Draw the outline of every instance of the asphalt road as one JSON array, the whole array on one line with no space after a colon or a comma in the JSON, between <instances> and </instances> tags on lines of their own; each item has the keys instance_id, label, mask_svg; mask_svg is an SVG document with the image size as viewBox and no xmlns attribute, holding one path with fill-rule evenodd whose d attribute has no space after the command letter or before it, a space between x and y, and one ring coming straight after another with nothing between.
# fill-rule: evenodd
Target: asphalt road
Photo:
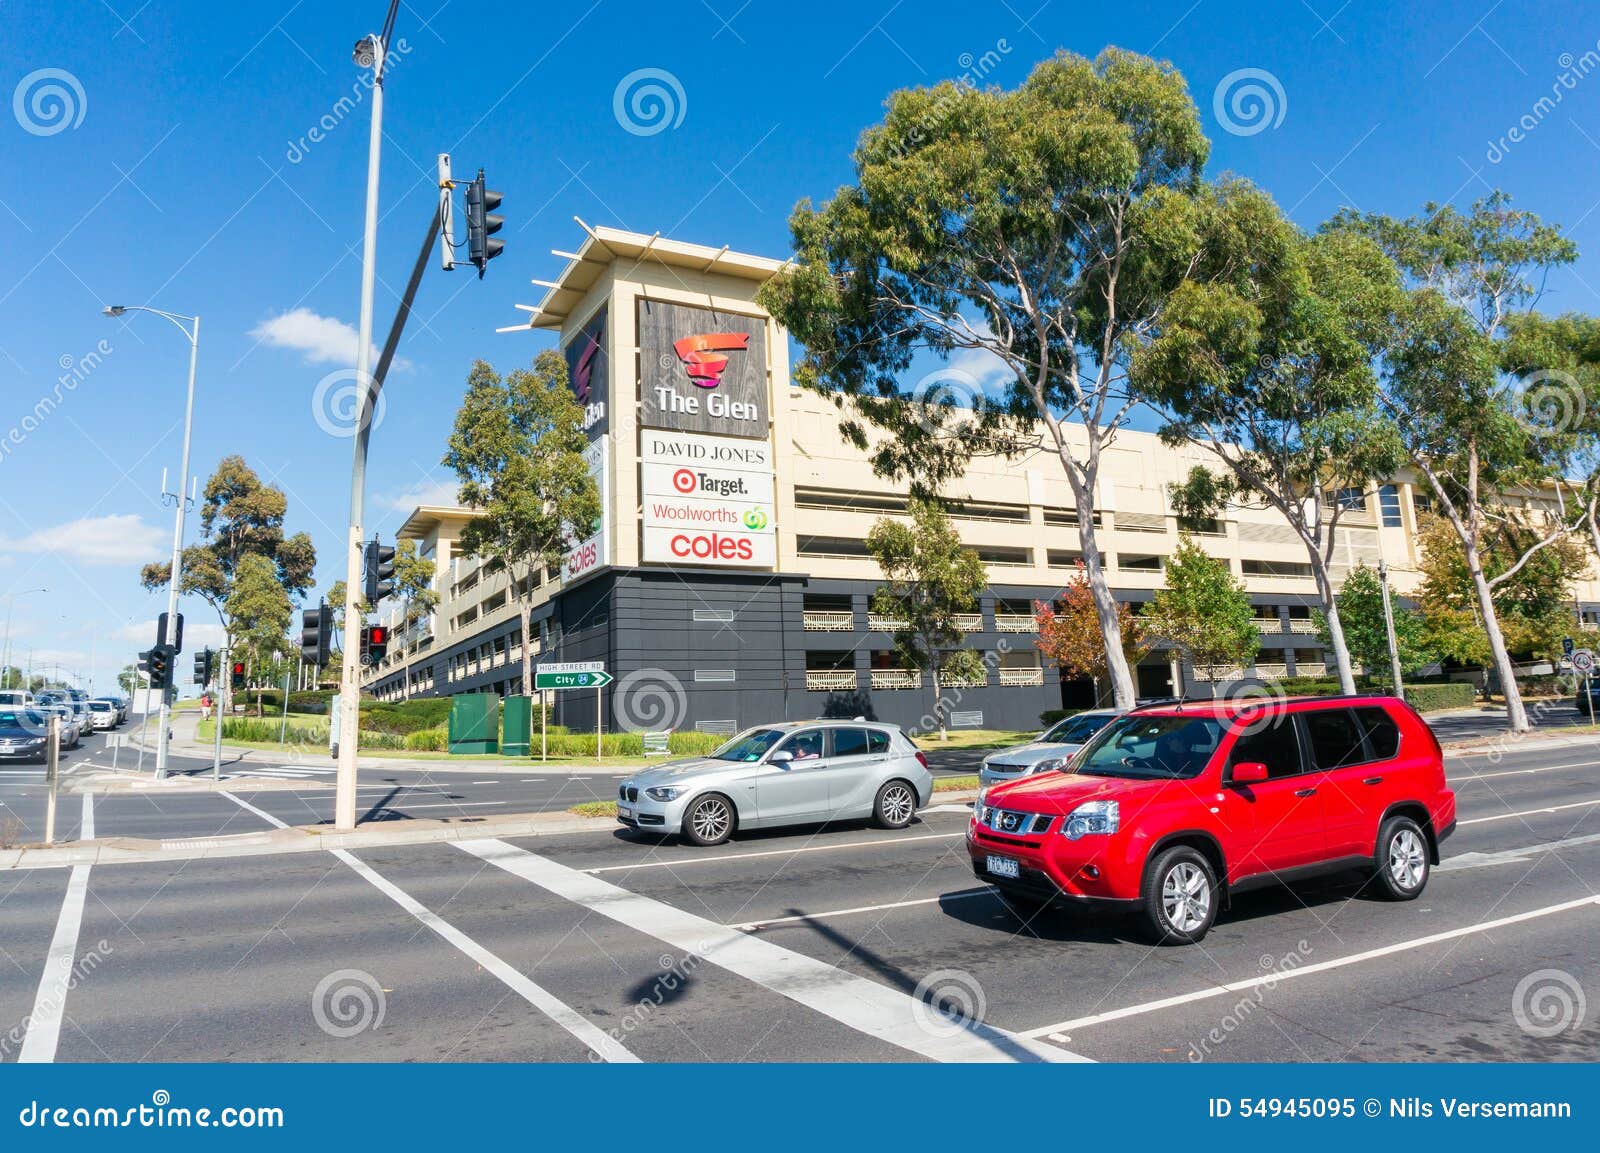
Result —
<instances>
[{"instance_id":1,"label":"asphalt road","mask_svg":"<svg viewBox=\"0 0 1600 1153\"><path fill-rule=\"evenodd\" d=\"M714 850L608 831L526 839L0 873L0 1057L69 1060L591 1060L909 1060L962 1057L1128 1060L1582 1060L1600 1049L1596 1011L1561 1028L1541 1028L1542 989L1600 994L1600 743L1449 759L1462 823L1422 900L1396 905L1358 896L1355 876L1242 895L1199 948L1149 948L1121 923L1059 913L1022 925L970 873L963 847L964 809L940 806L895 834L860 826L749 834ZM971 1005L985 1027L966 1031L925 1012L914 1029L894 1026L927 991Z\"/></svg>"}]
</instances>

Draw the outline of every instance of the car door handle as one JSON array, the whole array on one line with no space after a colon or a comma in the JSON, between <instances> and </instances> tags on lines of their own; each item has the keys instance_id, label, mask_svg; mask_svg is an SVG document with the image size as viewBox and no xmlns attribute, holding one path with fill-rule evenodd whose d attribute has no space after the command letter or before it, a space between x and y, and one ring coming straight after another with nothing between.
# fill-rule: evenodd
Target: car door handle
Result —
<instances>
[{"instance_id":1,"label":"car door handle","mask_svg":"<svg viewBox=\"0 0 1600 1153\"><path fill-rule=\"evenodd\" d=\"M1301 798L1308 797L1315 795L1318 790L1314 787L1296 790L1294 795Z\"/></svg>"},{"instance_id":2,"label":"car door handle","mask_svg":"<svg viewBox=\"0 0 1600 1153\"><path fill-rule=\"evenodd\" d=\"M1371 776L1363 779L1362 784L1371 786L1380 784L1383 780L1383 776Z\"/></svg>"}]
</instances>

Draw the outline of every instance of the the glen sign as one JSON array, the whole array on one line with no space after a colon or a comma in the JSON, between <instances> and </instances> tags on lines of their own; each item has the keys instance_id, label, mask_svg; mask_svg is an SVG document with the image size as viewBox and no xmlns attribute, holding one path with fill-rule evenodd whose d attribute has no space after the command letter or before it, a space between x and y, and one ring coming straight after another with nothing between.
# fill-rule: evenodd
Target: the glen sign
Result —
<instances>
[{"instance_id":1,"label":"the glen sign","mask_svg":"<svg viewBox=\"0 0 1600 1153\"><path fill-rule=\"evenodd\" d=\"M637 318L640 355L640 423L644 429L659 429L765 439L768 434L768 406L766 332L764 319L685 305L641 299Z\"/></svg>"},{"instance_id":2,"label":"the glen sign","mask_svg":"<svg viewBox=\"0 0 1600 1153\"><path fill-rule=\"evenodd\" d=\"M645 429L641 434L641 481L643 561L649 563L771 568L776 564L776 532L774 523L772 453L768 442Z\"/></svg>"},{"instance_id":3,"label":"the glen sign","mask_svg":"<svg viewBox=\"0 0 1600 1153\"><path fill-rule=\"evenodd\" d=\"M606 340L606 310L602 310L578 331L563 350L567 365L569 386L584 411L583 429L591 440L602 437L609 431L608 410L610 374Z\"/></svg>"},{"instance_id":4,"label":"the glen sign","mask_svg":"<svg viewBox=\"0 0 1600 1153\"><path fill-rule=\"evenodd\" d=\"M539 691L577 689L598 689L610 684L614 679L604 668L604 662L566 662L539 664L535 666L535 689Z\"/></svg>"}]
</instances>

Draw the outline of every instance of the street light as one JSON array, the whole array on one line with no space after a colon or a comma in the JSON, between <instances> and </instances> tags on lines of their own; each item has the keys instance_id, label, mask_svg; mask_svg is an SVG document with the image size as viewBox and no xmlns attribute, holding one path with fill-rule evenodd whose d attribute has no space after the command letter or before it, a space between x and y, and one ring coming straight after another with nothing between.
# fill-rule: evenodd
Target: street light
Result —
<instances>
[{"instance_id":1,"label":"street light","mask_svg":"<svg viewBox=\"0 0 1600 1153\"><path fill-rule=\"evenodd\" d=\"M103 311L105 316L115 318L130 312L146 312L163 317L184 333L191 345L184 430L179 478L175 504L176 509L167 606L168 620L176 622L178 608L182 544L184 531L189 472L192 424L200 320L198 316L186 316L147 306L109 305ZM168 740L170 729L170 702L168 692L163 690L160 702L156 778L165 778L168 760Z\"/></svg>"},{"instance_id":2,"label":"street light","mask_svg":"<svg viewBox=\"0 0 1600 1153\"><path fill-rule=\"evenodd\" d=\"M6 622L3 651L3 658L0 658L0 678L4 678L11 665L11 635L12 613L15 597L36 593L48 593L48 588L37 588L3 594L7 602ZM19 687L26 689L26 681Z\"/></svg>"}]
</instances>

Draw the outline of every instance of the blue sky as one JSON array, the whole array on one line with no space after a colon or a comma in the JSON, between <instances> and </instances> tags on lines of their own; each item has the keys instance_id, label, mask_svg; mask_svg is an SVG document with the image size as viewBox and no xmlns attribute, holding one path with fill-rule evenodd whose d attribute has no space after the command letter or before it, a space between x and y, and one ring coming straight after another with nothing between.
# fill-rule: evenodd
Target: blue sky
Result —
<instances>
[{"instance_id":1,"label":"blue sky","mask_svg":"<svg viewBox=\"0 0 1600 1153\"><path fill-rule=\"evenodd\" d=\"M1170 59L1186 76L1214 145L1211 172L1235 171L1263 185L1307 228L1344 205L1405 214L1431 199L1465 203L1495 186L1570 231L1585 257L1551 282L1546 309L1600 310L1600 9L1572 0L1551 3L1197 2L1080 6L1056 0L812 3L731 0L502 5L406 0L396 30L408 45L387 86L377 331L381 340L431 209L434 155L451 151L458 177L483 165L504 196L506 250L484 279L430 267L373 442L367 524L389 535L417 499L450 491L438 460L470 360L525 363L549 337L496 334L561 266L548 250L582 242L574 218L776 256L788 254L787 213L799 197L823 198L849 177L848 152L890 89L957 77L992 52L988 82L1010 87L1057 47L1092 55L1109 43ZM203 317L194 457L200 475L235 451L290 494L289 531L311 531L320 549L319 589L338 576L351 444L319 429L312 404L319 383L353 357L368 104L337 112L339 99L361 90L350 45L382 20L382 0L225 5L149 0L59 0L8 4L0 15L5 169L0 178L0 441L85 357L96 361L46 418L0 455L0 597L15 591L14 657L94 676L101 690L148 636L160 599L137 588L138 564L168 551L172 513L158 501L162 469L177 470L186 343L157 317L103 320L105 303L143 303ZM613 109L620 82L641 68L665 71L676 81L671 125L628 129ZM1267 94L1266 121L1228 111L1228 95L1255 83ZM35 108L28 97L54 84L66 93L67 111ZM186 614L193 630L209 610L195 601Z\"/></svg>"}]
</instances>

